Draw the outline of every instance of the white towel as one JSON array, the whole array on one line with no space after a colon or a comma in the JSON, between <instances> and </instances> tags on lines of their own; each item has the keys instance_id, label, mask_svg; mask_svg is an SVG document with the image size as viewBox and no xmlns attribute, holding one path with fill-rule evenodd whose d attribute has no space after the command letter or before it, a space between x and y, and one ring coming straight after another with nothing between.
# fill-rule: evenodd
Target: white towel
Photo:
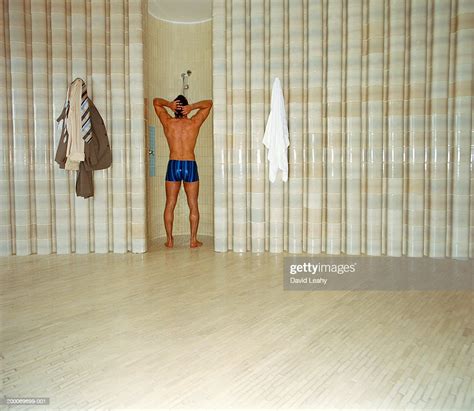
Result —
<instances>
[{"instance_id":1,"label":"white towel","mask_svg":"<svg viewBox=\"0 0 474 411\"><path fill-rule=\"evenodd\" d=\"M278 170L282 171L282 180L286 182L288 179L288 156L287 149L289 145L288 130L285 108L284 98L279 78L275 77L272 89L271 106L263 139L263 143L268 149L267 159L269 163L269 179L271 183L275 182Z\"/></svg>"}]
</instances>

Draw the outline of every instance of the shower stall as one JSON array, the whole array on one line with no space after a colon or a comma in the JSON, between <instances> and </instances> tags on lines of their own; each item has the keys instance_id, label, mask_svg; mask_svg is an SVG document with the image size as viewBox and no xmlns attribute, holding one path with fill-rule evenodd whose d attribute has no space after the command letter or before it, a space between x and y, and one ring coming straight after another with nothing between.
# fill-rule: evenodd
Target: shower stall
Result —
<instances>
[{"instance_id":1,"label":"shower stall","mask_svg":"<svg viewBox=\"0 0 474 411\"><path fill-rule=\"evenodd\" d=\"M197 101L212 98L212 23L210 19L200 22L183 23L163 19L161 15L153 15L154 10L149 8L146 19L145 38L145 76L147 84L145 90L147 101L146 107L148 156L147 183L147 203L148 239L151 244L158 242L165 236L163 221L163 213L165 202L164 180L169 151L161 124L154 111L152 103L154 97L161 97L171 101L180 93L187 98L190 104ZM213 161L212 134L213 115L212 110L209 117L200 129L195 152L200 176L199 199L200 220L198 234L206 243L206 236L213 237ZM189 212L183 187L181 189L176 207L173 231L173 236L189 236ZM207 243L212 240L208 238Z\"/></svg>"}]
</instances>

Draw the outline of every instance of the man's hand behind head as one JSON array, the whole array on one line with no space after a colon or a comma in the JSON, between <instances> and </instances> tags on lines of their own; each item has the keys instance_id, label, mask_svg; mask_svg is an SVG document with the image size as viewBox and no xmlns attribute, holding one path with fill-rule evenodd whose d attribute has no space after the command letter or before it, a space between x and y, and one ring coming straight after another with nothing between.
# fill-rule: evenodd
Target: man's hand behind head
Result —
<instances>
[{"instance_id":1,"label":"man's hand behind head","mask_svg":"<svg viewBox=\"0 0 474 411\"><path fill-rule=\"evenodd\" d=\"M180 110L181 105L180 104L179 100L173 100L175 101L171 101L168 107L174 112Z\"/></svg>"},{"instance_id":2,"label":"man's hand behind head","mask_svg":"<svg viewBox=\"0 0 474 411\"><path fill-rule=\"evenodd\" d=\"M181 113L185 116L189 114L193 109L192 105L188 105L190 104L183 106L181 106Z\"/></svg>"}]
</instances>

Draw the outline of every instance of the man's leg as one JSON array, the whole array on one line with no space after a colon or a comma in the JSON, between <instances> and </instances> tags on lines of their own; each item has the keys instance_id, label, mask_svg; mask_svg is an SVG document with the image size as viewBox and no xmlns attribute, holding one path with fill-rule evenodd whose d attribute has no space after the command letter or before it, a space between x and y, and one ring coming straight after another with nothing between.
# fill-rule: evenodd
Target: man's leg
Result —
<instances>
[{"instance_id":1,"label":"man's leg","mask_svg":"<svg viewBox=\"0 0 474 411\"><path fill-rule=\"evenodd\" d=\"M183 182L187 198L187 202L189 207L190 213L189 217L190 225L191 236L190 241L190 247L194 248L202 245L202 242L197 240L197 232L199 221L198 197L199 191L199 180L194 182Z\"/></svg>"},{"instance_id":2,"label":"man's leg","mask_svg":"<svg viewBox=\"0 0 474 411\"><path fill-rule=\"evenodd\" d=\"M165 246L169 247L173 247L173 239L172 232L174 215L174 211L176 204L181 184L181 181L165 181L166 195L166 204L164 212L164 220L165 228L167 236L167 240Z\"/></svg>"}]
</instances>

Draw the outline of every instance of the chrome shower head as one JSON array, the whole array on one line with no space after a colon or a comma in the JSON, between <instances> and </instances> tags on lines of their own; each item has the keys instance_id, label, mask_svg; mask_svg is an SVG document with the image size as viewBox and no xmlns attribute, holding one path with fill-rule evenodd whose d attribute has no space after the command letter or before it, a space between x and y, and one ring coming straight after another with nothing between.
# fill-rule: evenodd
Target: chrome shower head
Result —
<instances>
[{"instance_id":1,"label":"chrome shower head","mask_svg":"<svg viewBox=\"0 0 474 411\"><path fill-rule=\"evenodd\" d=\"M182 75L181 76L184 81L185 76L186 77L189 77L192 73L192 71L191 70L187 70L185 74L184 72L180 74Z\"/></svg>"}]
</instances>

